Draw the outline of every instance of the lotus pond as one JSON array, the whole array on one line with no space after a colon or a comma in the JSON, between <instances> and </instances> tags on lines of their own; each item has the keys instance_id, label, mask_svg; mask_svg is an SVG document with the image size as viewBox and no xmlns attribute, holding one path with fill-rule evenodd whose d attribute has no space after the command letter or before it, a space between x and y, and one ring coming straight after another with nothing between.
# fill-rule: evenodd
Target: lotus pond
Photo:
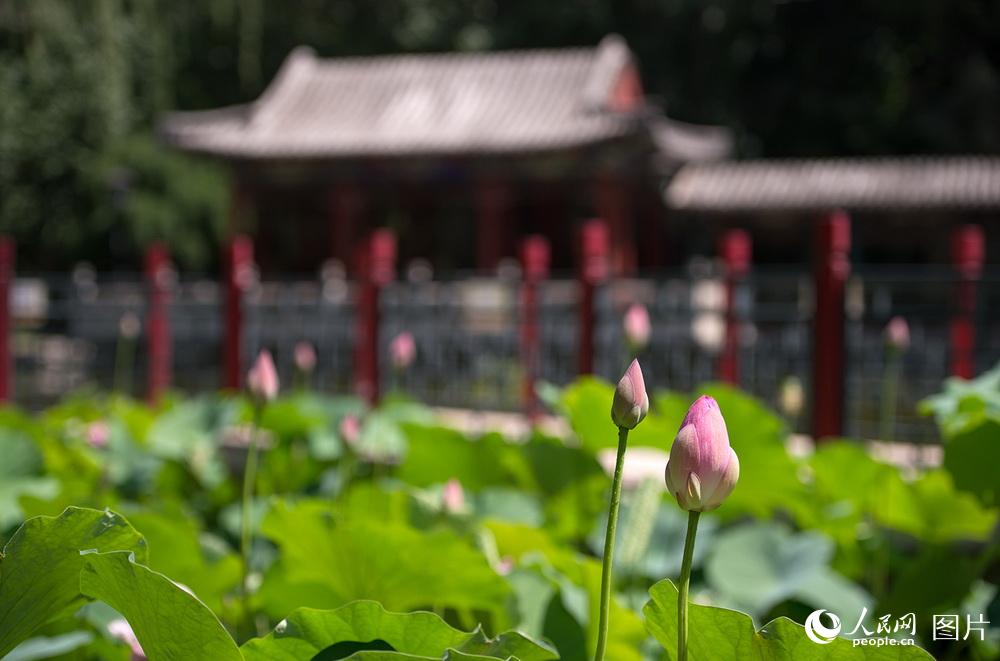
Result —
<instances>
[{"instance_id":1,"label":"lotus pond","mask_svg":"<svg viewBox=\"0 0 1000 661\"><path fill-rule=\"evenodd\" d=\"M168 398L155 407L111 395L80 395L33 416L10 408L0 412L0 531L6 543L0 570L0 659L300 660L499 659L580 661L593 658L597 643L604 542L617 436L608 414L615 388L594 378L541 390L553 418L520 435L480 429L478 424L444 425L439 413L397 394L372 410L356 399L293 390L262 407L236 394ZM952 381L922 406L942 430L941 461L924 461L922 453L890 465L856 440L790 443L785 420L740 391L710 384L692 394L649 389L650 413L628 436L605 659L616 661L676 659L677 591L688 516L663 486L665 460L690 403L703 392L716 398L740 463L740 481L721 507L701 515L692 561L689 659L997 659L1000 630L974 621L1000 621L997 503L1000 457L1000 370L972 382ZM839 619L841 636L815 642L802 625L821 610ZM260 447L254 487L244 519L242 491L251 441ZM942 640L935 629L935 615L956 615L958 641ZM914 644L857 644L880 637Z\"/></svg>"}]
</instances>

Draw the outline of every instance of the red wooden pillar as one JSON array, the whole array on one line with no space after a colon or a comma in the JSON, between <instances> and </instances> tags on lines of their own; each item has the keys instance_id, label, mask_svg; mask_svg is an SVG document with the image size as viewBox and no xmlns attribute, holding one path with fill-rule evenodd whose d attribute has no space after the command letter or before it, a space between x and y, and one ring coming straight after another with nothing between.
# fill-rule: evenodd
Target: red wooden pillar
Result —
<instances>
[{"instance_id":1,"label":"red wooden pillar","mask_svg":"<svg viewBox=\"0 0 1000 661\"><path fill-rule=\"evenodd\" d=\"M721 381L738 386L740 379L740 346L739 339L740 321L736 308L736 299L741 282L748 274L752 257L752 243L750 235L745 230L735 229L724 233L720 239L719 251L725 270L726 305L725 312L726 327L725 342L718 364L718 375Z\"/></svg>"},{"instance_id":2,"label":"red wooden pillar","mask_svg":"<svg viewBox=\"0 0 1000 661\"><path fill-rule=\"evenodd\" d=\"M958 275L954 313L950 328L951 350L951 372L953 376L969 379L975 377L975 313L978 281L981 275L985 253L984 233L980 225L964 225L955 230L952 237L952 259Z\"/></svg>"},{"instance_id":3,"label":"red wooden pillar","mask_svg":"<svg viewBox=\"0 0 1000 661\"><path fill-rule=\"evenodd\" d=\"M580 295L578 313L578 374L584 375L593 373L595 311L595 295L597 286L607 278L608 270L609 237L607 225L602 219L592 219L585 222L580 230L579 259L579 287Z\"/></svg>"},{"instance_id":4,"label":"red wooden pillar","mask_svg":"<svg viewBox=\"0 0 1000 661\"><path fill-rule=\"evenodd\" d=\"M549 243L545 237L538 235L530 235L523 240L521 247L521 258L523 273L523 280L521 290L521 317L520 340L523 375L522 394L526 416L536 418L539 412L537 399L535 393L535 381L538 373L540 336L538 318L538 293L539 285L548 275L550 252Z\"/></svg>"},{"instance_id":5,"label":"red wooden pillar","mask_svg":"<svg viewBox=\"0 0 1000 661\"><path fill-rule=\"evenodd\" d=\"M510 227L508 223L507 212L510 200L509 186L503 181L492 179L485 179L477 182L475 190L475 201L477 220L477 269L483 272L493 272L501 259L509 254Z\"/></svg>"},{"instance_id":6,"label":"red wooden pillar","mask_svg":"<svg viewBox=\"0 0 1000 661\"><path fill-rule=\"evenodd\" d=\"M13 328L10 304L10 290L13 284L15 273L16 247L14 241L8 237L0 237L0 401L5 402L9 401L13 395L13 366L12 353L10 347Z\"/></svg>"},{"instance_id":7,"label":"red wooden pillar","mask_svg":"<svg viewBox=\"0 0 1000 661\"><path fill-rule=\"evenodd\" d=\"M595 185L595 204L597 216L605 219L609 226L610 238L610 267L613 275L629 275L635 272L636 261L635 231L629 202L630 193L624 179L614 175L604 175L597 178Z\"/></svg>"},{"instance_id":8,"label":"red wooden pillar","mask_svg":"<svg viewBox=\"0 0 1000 661\"><path fill-rule=\"evenodd\" d=\"M359 244L357 252L358 295L356 312L355 363L355 392L372 404L377 402L379 395L379 291L395 277L396 243L395 236L390 230L380 229L374 231Z\"/></svg>"},{"instance_id":9,"label":"red wooden pillar","mask_svg":"<svg viewBox=\"0 0 1000 661\"><path fill-rule=\"evenodd\" d=\"M147 322L146 320L148 365L147 382L147 398L150 403L155 403L171 383L171 342L168 317L169 292L173 275L166 246L161 243L154 243L147 248L145 256L145 274L148 292Z\"/></svg>"},{"instance_id":10,"label":"red wooden pillar","mask_svg":"<svg viewBox=\"0 0 1000 661\"><path fill-rule=\"evenodd\" d=\"M336 184L330 188L327 199L327 205L330 218L331 256L339 260L347 267L351 264L358 236L362 228L360 221L363 210L364 200L358 184L349 181Z\"/></svg>"},{"instance_id":11,"label":"red wooden pillar","mask_svg":"<svg viewBox=\"0 0 1000 661\"><path fill-rule=\"evenodd\" d=\"M232 390L239 390L242 385L243 374L242 357L243 297L251 282L253 265L253 244L249 237L241 235L231 239L225 248L223 257L224 269L224 344L223 387Z\"/></svg>"},{"instance_id":12,"label":"red wooden pillar","mask_svg":"<svg viewBox=\"0 0 1000 661\"><path fill-rule=\"evenodd\" d=\"M814 337L813 412L813 434L816 439L841 435L844 406L845 336L845 289L850 270L849 253L851 237L850 218L843 210L830 213L818 222L816 240Z\"/></svg>"}]
</instances>

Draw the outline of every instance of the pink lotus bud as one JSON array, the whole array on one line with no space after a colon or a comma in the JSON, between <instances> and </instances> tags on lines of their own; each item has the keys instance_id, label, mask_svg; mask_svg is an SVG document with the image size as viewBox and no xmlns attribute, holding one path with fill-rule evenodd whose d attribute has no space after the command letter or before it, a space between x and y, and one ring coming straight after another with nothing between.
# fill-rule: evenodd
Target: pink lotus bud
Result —
<instances>
[{"instance_id":1,"label":"pink lotus bud","mask_svg":"<svg viewBox=\"0 0 1000 661\"><path fill-rule=\"evenodd\" d=\"M644 383L643 375L637 360L633 360L618 384L614 394L611 415L613 421L619 428L633 429L642 421L648 412L649 402Z\"/></svg>"},{"instance_id":2,"label":"pink lotus bud","mask_svg":"<svg viewBox=\"0 0 1000 661\"><path fill-rule=\"evenodd\" d=\"M110 430L108 424L103 421L95 421L88 426L86 432L86 440L89 445L96 449L102 449L106 447L108 443L110 435Z\"/></svg>"},{"instance_id":3,"label":"pink lotus bud","mask_svg":"<svg viewBox=\"0 0 1000 661\"><path fill-rule=\"evenodd\" d=\"M444 486L442 492L442 502L443 508L446 512L454 514L459 512L464 509L465 503L464 491L459 481L453 478L447 481Z\"/></svg>"},{"instance_id":4,"label":"pink lotus bud","mask_svg":"<svg viewBox=\"0 0 1000 661\"><path fill-rule=\"evenodd\" d=\"M251 394L260 401L270 401L275 399L278 393L279 385L278 377L273 360L269 351L265 349L260 352L255 363L248 373L247 378L247 385Z\"/></svg>"},{"instance_id":5,"label":"pink lotus bud","mask_svg":"<svg viewBox=\"0 0 1000 661\"><path fill-rule=\"evenodd\" d=\"M682 508L689 511L709 511L718 507L732 491L739 477L739 459L731 447L725 422L717 403L712 397L702 396L693 403L683 421L671 449L665 473L665 479L668 490L673 494Z\"/></svg>"},{"instance_id":6,"label":"pink lotus bud","mask_svg":"<svg viewBox=\"0 0 1000 661\"><path fill-rule=\"evenodd\" d=\"M126 644L131 650L131 661L145 661L147 658L130 624L125 619L119 618L111 621L107 624L107 630L112 637Z\"/></svg>"},{"instance_id":7,"label":"pink lotus bud","mask_svg":"<svg viewBox=\"0 0 1000 661\"><path fill-rule=\"evenodd\" d=\"M403 370L409 367L413 362L416 356L416 347L414 339L411 333L404 331L397 335L392 341L390 345L390 354L393 365L396 369Z\"/></svg>"},{"instance_id":8,"label":"pink lotus bud","mask_svg":"<svg viewBox=\"0 0 1000 661\"><path fill-rule=\"evenodd\" d=\"M895 316L887 324L884 331L884 337L886 345L890 348L899 351L905 351L909 348L910 342L910 335L908 323L903 317Z\"/></svg>"},{"instance_id":9,"label":"pink lotus bud","mask_svg":"<svg viewBox=\"0 0 1000 661\"><path fill-rule=\"evenodd\" d=\"M358 440L360 433L360 422L356 416L349 414L343 417L339 426L340 435L346 444L353 445Z\"/></svg>"},{"instance_id":10,"label":"pink lotus bud","mask_svg":"<svg viewBox=\"0 0 1000 661\"><path fill-rule=\"evenodd\" d=\"M315 349L311 343L303 341L297 343L294 348L294 360L296 367L300 372L308 374L312 372L315 368L317 359Z\"/></svg>"},{"instance_id":11,"label":"pink lotus bud","mask_svg":"<svg viewBox=\"0 0 1000 661\"><path fill-rule=\"evenodd\" d=\"M631 305L627 310L623 319L623 326L625 338L630 348L634 352L638 352L645 348L648 344L651 332L651 327L649 315L645 306L636 303Z\"/></svg>"}]
</instances>

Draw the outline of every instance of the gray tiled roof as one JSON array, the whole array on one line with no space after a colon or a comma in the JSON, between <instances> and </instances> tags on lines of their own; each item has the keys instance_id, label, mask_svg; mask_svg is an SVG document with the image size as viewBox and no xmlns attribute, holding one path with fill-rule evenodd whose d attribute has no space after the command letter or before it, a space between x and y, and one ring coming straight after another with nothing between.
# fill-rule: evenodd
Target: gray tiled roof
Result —
<instances>
[{"instance_id":1,"label":"gray tiled roof","mask_svg":"<svg viewBox=\"0 0 1000 661\"><path fill-rule=\"evenodd\" d=\"M320 59L305 47L293 51L263 95L253 103L210 111L169 113L160 127L166 141L183 149L230 158L337 158L350 156L535 152L585 145L635 133L643 128L636 115L613 112L607 105L613 83L633 56L620 36L608 36L597 48L468 54L413 55Z\"/></svg>"},{"instance_id":2,"label":"gray tiled roof","mask_svg":"<svg viewBox=\"0 0 1000 661\"><path fill-rule=\"evenodd\" d=\"M719 212L762 211L814 211L838 208L861 210L894 209L975 209L1000 208L1000 157L955 156L951 157L902 157L801 160L766 160L683 165L664 191L667 203L671 208Z\"/></svg>"}]
</instances>

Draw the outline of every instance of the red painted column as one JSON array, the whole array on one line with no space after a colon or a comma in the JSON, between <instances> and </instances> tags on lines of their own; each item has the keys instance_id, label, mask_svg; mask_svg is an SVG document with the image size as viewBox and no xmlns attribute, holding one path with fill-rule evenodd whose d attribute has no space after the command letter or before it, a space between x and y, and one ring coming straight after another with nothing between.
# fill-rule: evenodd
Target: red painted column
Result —
<instances>
[{"instance_id":1,"label":"red painted column","mask_svg":"<svg viewBox=\"0 0 1000 661\"><path fill-rule=\"evenodd\" d=\"M630 194L624 179L615 175L602 175L596 179L594 196L597 216L605 219L608 224L610 233L610 272L615 275L629 275L635 272L636 264L636 253L634 225L629 201Z\"/></svg>"},{"instance_id":2,"label":"red painted column","mask_svg":"<svg viewBox=\"0 0 1000 661\"><path fill-rule=\"evenodd\" d=\"M147 248L145 256L145 275L148 289L147 318L146 322L148 364L147 400L154 404L171 383L171 342L168 317L169 292L173 277L173 273L166 245L159 243L154 243Z\"/></svg>"},{"instance_id":3,"label":"red painted column","mask_svg":"<svg viewBox=\"0 0 1000 661\"><path fill-rule=\"evenodd\" d=\"M985 242L982 227L977 225L965 225L956 229L952 236L952 259L958 275L954 313L950 328L951 350L951 372L953 376L969 379L975 377L975 315L977 291L977 284L981 275L985 254Z\"/></svg>"},{"instance_id":4,"label":"red painted column","mask_svg":"<svg viewBox=\"0 0 1000 661\"><path fill-rule=\"evenodd\" d=\"M5 402L9 401L13 395L13 364L11 348L11 337L13 329L12 318L10 306L10 292L15 276L16 247L14 241L8 237L0 237L0 401Z\"/></svg>"},{"instance_id":5,"label":"red painted column","mask_svg":"<svg viewBox=\"0 0 1000 661\"><path fill-rule=\"evenodd\" d=\"M225 247L223 260L224 266L224 327L223 350L224 357L223 374L223 388L231 390L239 390L242 386L244 372L242 364L243 297L251 282L253 275L253 244L249 237L241 235L232 238Z\"/></svg>"},{"instance_id":6,"label":"red painted column","mask_svg":"<svg viewBox=\"0 0 1000 661\"><path fill-rule=\"evenodd\" d=\"M330 216L331 256L341 261L347 268L351 263L353 258L358 235L362 229L360 222L363 210L364 200L358 184L351 182L342 182L331 187L327 197L328 212Z\"/></svg>"},{"instance_id":7,"label":"red painted column","mask_svg":"<svg viewBox=\"0 0 1000 661\"><path fill-rule=\"evenodd\" d=\"M593 373L595 311L595 300L596 288L608 277L609 237L607 224L602 219L592 219L585 222L580 230L579 242L579 289L580 295L578 311L578 374L584 375Z\"/></svg>"},{"instance_id":8,"label":"red painted column","mask_svg":"<svg viewBox=\"0 0 1000 661\"><path fill-rule=\"evenodd\" d=\"M523 273L523 279L521 289L521 318L520 339L523 376L522 391L525 413L530 418L536 418L539 412L538 403L535 393L535 383L538 373L540 336L538 318L538 293L539 285L548 275L550 256L550 247L546 238L539 235L530 235L523 240L521 247L521 258Z\"/></svg>"},{"instance_id":9,"label":"red painted column","mask_svg":"<svg viewBox=\"0 0 1000 661\"><path fill-rule=\"evenodd\" d=\"M740 379L740 346L739 339L740 321L736 308L737 295L743 280L748 274L752 258L752 243L750 234L740 228L724 232L719 243L719 251L725 270L726 307L725 312L726 329L724 346L718 364L718 376L721 381L738 386Z\"/></svg>"},{"instance_id":10,"label":"red painted column","mask_svg":"<svg viewBox=\"0 0 1000 661\"><path fill-rule=\"evenodd\" d=\"M485 179L477 182L475 190L475 201L477 220L477 269L482 272L493 272L501 259L509 254L510 228L508 222L507 211L510 201L510 193L508 185L504 181L493 179Z\"/></svg>"},{"instance_id":11,"label":"red painted column","mask_svg":"<svg viewBox=\"0 0 1000 661\"><path fill-rule=\"evenodd\" d=\"M377 403L379 395L379 290L395 278L396 242L395 236L390 230L380 229L374 231L359 244L357 254L358 294L356 314L355 361L355 392L371 404Z\"/></svg>"},{"instance_id":12,"label":"red painted column","mask_svg":"<svg viewBox=\"0 0 1000 661\"><path fill-rule=\"evenodd\" d=\"M844 407L845 337L845 289L850 270L849 253L851 238L850 218L844 211L836 211L819 220L816 238L814 338L813 411L813 435L817 439L841 435Z\"/></svg>"}]
</instances>

